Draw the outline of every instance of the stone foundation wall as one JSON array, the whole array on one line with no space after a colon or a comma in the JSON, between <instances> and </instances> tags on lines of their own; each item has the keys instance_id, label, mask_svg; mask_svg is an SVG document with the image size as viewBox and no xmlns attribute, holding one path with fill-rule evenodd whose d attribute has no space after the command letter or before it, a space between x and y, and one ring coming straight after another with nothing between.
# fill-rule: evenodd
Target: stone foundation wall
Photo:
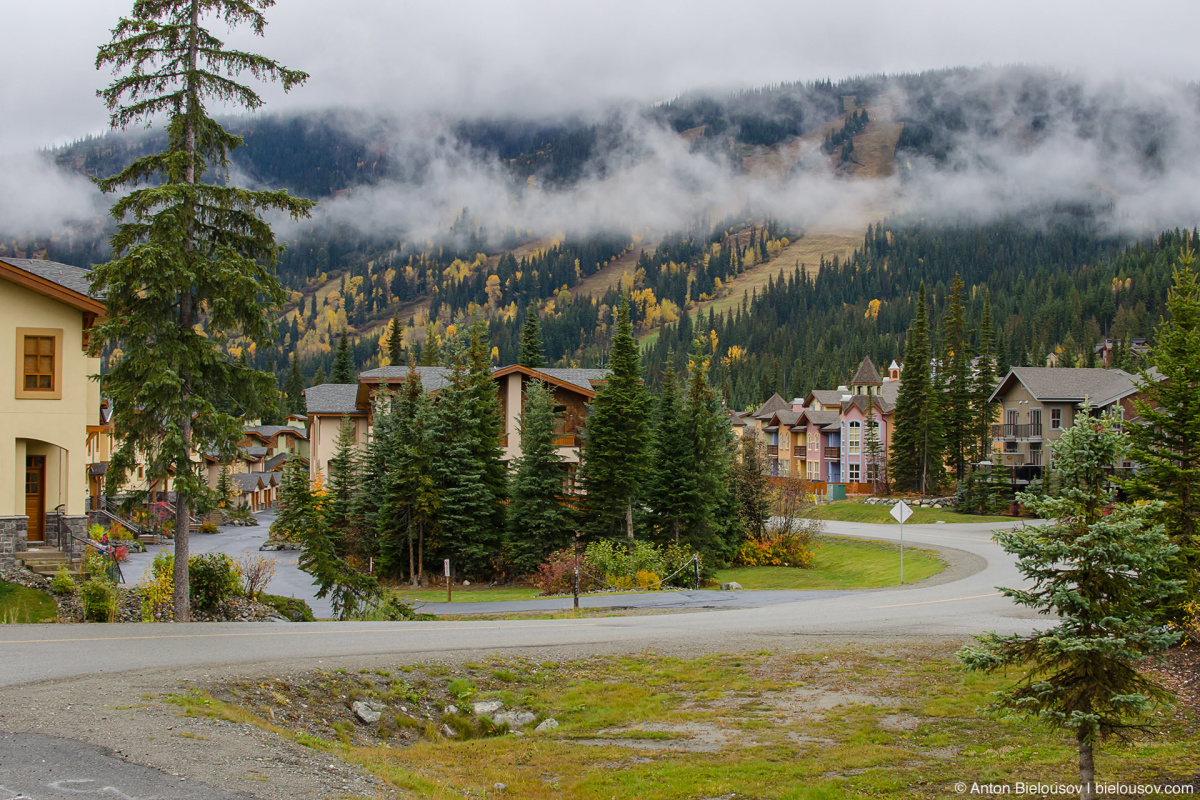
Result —
<instances>
[{"instance_id":1,"label":"stone foundation wall","mask_svg":"<svg viewBox=\"0 0 1200 800\"><path fill-rule=\"evenodd\" d=\"M85 541L88 537L89 521L87 516L62 516L61 533L59 540L59 548L68 555L71 561L81 561L86 547Z\"/></svg>"},{"instance_id":2,"label":"stone foundation wall","mask_svg":"<svg viewBox=\"0 0 1200 800\"><path fill-rule=\"evenodd\" d=\"M27 549L27 531L28 517L18 516L0 517L0 563L14 566L16 553Z\"/></svg>"}]
</instances>

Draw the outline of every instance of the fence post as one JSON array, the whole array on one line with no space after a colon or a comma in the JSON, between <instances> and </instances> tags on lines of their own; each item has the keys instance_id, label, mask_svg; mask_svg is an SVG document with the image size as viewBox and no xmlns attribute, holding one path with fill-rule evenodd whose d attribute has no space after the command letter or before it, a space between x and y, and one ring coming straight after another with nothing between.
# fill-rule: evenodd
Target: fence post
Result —
<instances>
[{"instance_id":1,"label":"fence post","mask_svg":"<svg viewBox=\"0 0 1200 800\"><path fill-rule=\"evenodd\" d=\"M695 577L695 586L696 590L699 590L701 585L700 580L700 574L698 558L698 554L693 554L693 561Z\"/></svg>"},{"instance_id":2,"label":"fence post","mask_svg":"<svg viewBox=\"0 0 1200 800\"><path fill-rule=\"evenodd\" d=\"M573 602L575 611L579 609L579 572L578 567L574 567L573 584Z\"/></svg>"}]
</instances>

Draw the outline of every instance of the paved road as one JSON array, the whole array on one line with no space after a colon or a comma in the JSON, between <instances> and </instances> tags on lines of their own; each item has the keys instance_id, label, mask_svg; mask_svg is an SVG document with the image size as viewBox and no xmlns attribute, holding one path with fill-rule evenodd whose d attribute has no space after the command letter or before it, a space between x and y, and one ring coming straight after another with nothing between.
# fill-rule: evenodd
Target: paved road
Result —
<instances>
[{"instance_id":1,"label":"paved road","mask_svg":"<svg viewBox=\"0 0 1200 800\"><path fill-rule=\"evenodd\" d=\"M0 652L5 668L0 674L0 685L15 685L33 677L52 678L153 667L208 664L241 664L259 661L347 655L424 655L465 650L499 650L511 648L567 647L581 653L600 648L636 649L754 637L768 638L813 635L883 637L966 635L986 630L1020 632L1036 626L1037 616L1017 608L996 592L996 585L1018 586L1021 580L1011 560L990 538L991 525L904 526L906 542L963 550L977 567L918 585L860 592L828 593L794 602L712 612L571 620L397 623L215 623L108 625L8 625L0 634ZM829 533L889 540L899 539L898 527L848 523L829 523Z\"/></svg>"}]
</instances>

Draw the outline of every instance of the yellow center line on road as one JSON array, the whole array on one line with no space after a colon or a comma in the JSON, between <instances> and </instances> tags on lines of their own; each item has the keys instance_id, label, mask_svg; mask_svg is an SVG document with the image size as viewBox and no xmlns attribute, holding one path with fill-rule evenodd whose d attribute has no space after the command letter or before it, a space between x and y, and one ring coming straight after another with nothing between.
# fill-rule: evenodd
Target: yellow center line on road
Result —
<instances>
[{"instance_id":1,"label":"yellow center line on road","mask_svg":"<svg viewBox=\"0 0 1200 800\"><path fill-rule=\"evenodd\" d=\"M77 643L86 642L173 639L212 638L270 636L282 636L369 633L404 633L410 630L429 631L457 631L499 629L568 627L579 627L577 625L551 624L553 625L494 625L463 627L418 627L402 629L328 630L254 632L241 632L149 635L135 636L88 637L45 639L11 640L0 640L0 645L9 644ZM582 622L578 625L594 626L602 623L596 622Z\"/></svg>"},{"instance_id":2,"label":"yellow center line on road","mask_svg":"<svg viewBox=\"0 0 1200 800\"><path fill-rule=\"evenodd\" d=\"M993 592L987 594L938 600L926 601L887 605L871 607L870 610L883 609L910 606L940 603L999 596L1000 592Z\"/></svg>"}]
</instances>

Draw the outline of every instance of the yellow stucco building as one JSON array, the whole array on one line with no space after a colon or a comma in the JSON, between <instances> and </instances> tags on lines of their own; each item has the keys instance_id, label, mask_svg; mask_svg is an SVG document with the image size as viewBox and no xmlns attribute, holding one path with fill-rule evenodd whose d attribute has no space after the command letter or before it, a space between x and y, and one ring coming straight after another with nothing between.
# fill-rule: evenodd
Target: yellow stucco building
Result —
<instances>
[{"instance_id":1,"label":"yellow stucco building","mask_svg":"<svg viewBox=\"0 0 1200 800\"><path fill-rule=\"evenodd\" d=\"M85 535L88 486L88 426L99 422L100 397L98 384L88 377L100 373L99 359L86 356L88 333L104 310L102 302L90 294L87 271L52 261L0 258L0 559L12 559L14 552L41 544L71 552L77 549L71 536Z\"/></svg>"}]
</instances>

